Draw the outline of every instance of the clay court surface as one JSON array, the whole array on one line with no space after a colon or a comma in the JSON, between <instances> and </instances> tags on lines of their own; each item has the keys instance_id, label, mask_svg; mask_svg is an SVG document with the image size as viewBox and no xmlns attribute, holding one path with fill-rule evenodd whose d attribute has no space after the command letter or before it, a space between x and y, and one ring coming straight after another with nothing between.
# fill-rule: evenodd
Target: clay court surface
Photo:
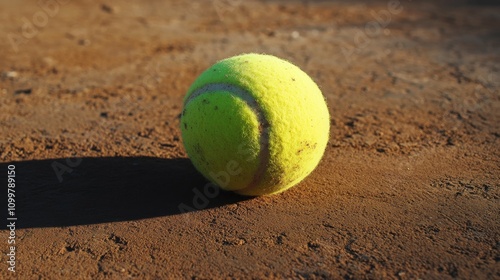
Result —
<instances>
[{"instance_id":1,"label":"clay court surface","mask_svg":"<svg viewBox=\"0 0 500 280\"><path fill-rule=\"evenodd\" d=\"M0 1L0 176L3 222L7 225L7 170L13 164L16 172L15 199L15 274L9 271L9 228L0 230L0 279L474 279L500 279L500 7L481 1L229 1L5 1ZM251 198L225 192L205 194L206 180L195 171L183 148L179 125L183 96L194 79L205 69L220 59L247 52L268 53L287 59L303 69L319 84L331 113L330 140L318 169L297 186L279 195ZM179 205L197 210L180 214Z\"/></svg>"}]
</instances>

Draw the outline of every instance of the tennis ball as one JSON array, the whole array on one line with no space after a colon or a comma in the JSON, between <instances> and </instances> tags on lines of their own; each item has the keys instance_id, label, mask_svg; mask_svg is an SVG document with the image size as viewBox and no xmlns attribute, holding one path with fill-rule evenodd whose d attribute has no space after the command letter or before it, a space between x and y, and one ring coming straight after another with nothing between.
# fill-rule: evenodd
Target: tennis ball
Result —
<instances>
[{"instance_id":1,"label":"tennis ball","mask_svg":"<svg viewBox=\"0 0 500 280\"><path fill-rule=\"evenodd\" d=\"M190 87L184 99L184 106L180 122L183 141L186 151L196 169L209 180L222 188L244 195L255 196L279 193L297 184L313 171L321 159L329 138L329 112L320 89L308 75L291 63L270 55L254 54L244 54L219 61L201 74Z\"/></svg>"}]
</instances>

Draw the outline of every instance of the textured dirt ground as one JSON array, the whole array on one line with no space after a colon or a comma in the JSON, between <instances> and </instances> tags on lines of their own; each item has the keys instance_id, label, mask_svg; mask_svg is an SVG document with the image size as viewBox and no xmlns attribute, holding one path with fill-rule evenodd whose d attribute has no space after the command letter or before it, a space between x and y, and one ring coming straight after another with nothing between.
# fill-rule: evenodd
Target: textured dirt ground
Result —
<instances>
[{"instance_id":1,"label":"textured dirt ground","mask_svg":"<svg viewBox=\"0 0 500 280\"><path fill-rule=\"evenodd\" d=\"M273 279L500 279L500 63L500 8L486 2L386 1L355 2L325 1L59 1L0 1L0 179L7 190L7 166L13 164L16 171L16 274L8 272L9 230L0 230L0 279ZM290 60L311 75L326 96L331 115L331 137L323 159L317 169L303 182L283 194L249 199L224 192L208 199L208 204L198 211L180 214L179 205L205 204L196 197L206 183L186 158L178 127L183 95L196 76L217 60L244 52L270 53ZM8 201L4 190L1 201Z\"/></svg>"}]
</instances>

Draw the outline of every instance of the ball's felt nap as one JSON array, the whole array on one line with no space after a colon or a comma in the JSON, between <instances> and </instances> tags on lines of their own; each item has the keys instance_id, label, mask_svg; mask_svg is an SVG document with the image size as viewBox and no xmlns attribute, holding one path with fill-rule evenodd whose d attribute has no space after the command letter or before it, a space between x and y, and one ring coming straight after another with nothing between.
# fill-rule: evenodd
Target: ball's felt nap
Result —
<instances>
[{"instance_id":1,"label":"ball's felt nap","mask_svg":"<svg viewBox=\"0 0 500 280\"><path fill-rule=\"evenodd\" d=\"M231 190L240 194L256 196L281 192L295 185L312 172L319 162L324 152L329 136L329 113L323 96L319 88L309 76L293 64L273 56L257 54L244 54L219 61L202 73L189 88L184 100L184 107L180 122L184 146L195 167L209 180L226 190Z\"/></svg>"}]
</instances>

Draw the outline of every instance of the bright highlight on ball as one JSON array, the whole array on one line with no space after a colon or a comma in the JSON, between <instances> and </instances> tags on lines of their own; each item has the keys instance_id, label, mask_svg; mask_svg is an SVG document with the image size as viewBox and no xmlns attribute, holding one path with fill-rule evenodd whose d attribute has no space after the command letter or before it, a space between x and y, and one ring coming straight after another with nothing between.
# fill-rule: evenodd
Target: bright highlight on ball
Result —
<instances>
[{"instance_id":1,"label":"bright highlight on ball","mask_svg":"<svg viewBox=\"0 0 500 280\"><path fill-rule=\"evenodd\" d=\"M319 88L310 77L296 66L286 61L270 55L252 54L244 54L219 61L200 75L190 87L184 99L184 107L181 118L181 127L184 146L196 169L209 180L224 189L234 191L240 194L254 196L279 193L297 184L313 171L321 159L329 139L329 113L323 96Z\"/></svg>"}]
</instances>

